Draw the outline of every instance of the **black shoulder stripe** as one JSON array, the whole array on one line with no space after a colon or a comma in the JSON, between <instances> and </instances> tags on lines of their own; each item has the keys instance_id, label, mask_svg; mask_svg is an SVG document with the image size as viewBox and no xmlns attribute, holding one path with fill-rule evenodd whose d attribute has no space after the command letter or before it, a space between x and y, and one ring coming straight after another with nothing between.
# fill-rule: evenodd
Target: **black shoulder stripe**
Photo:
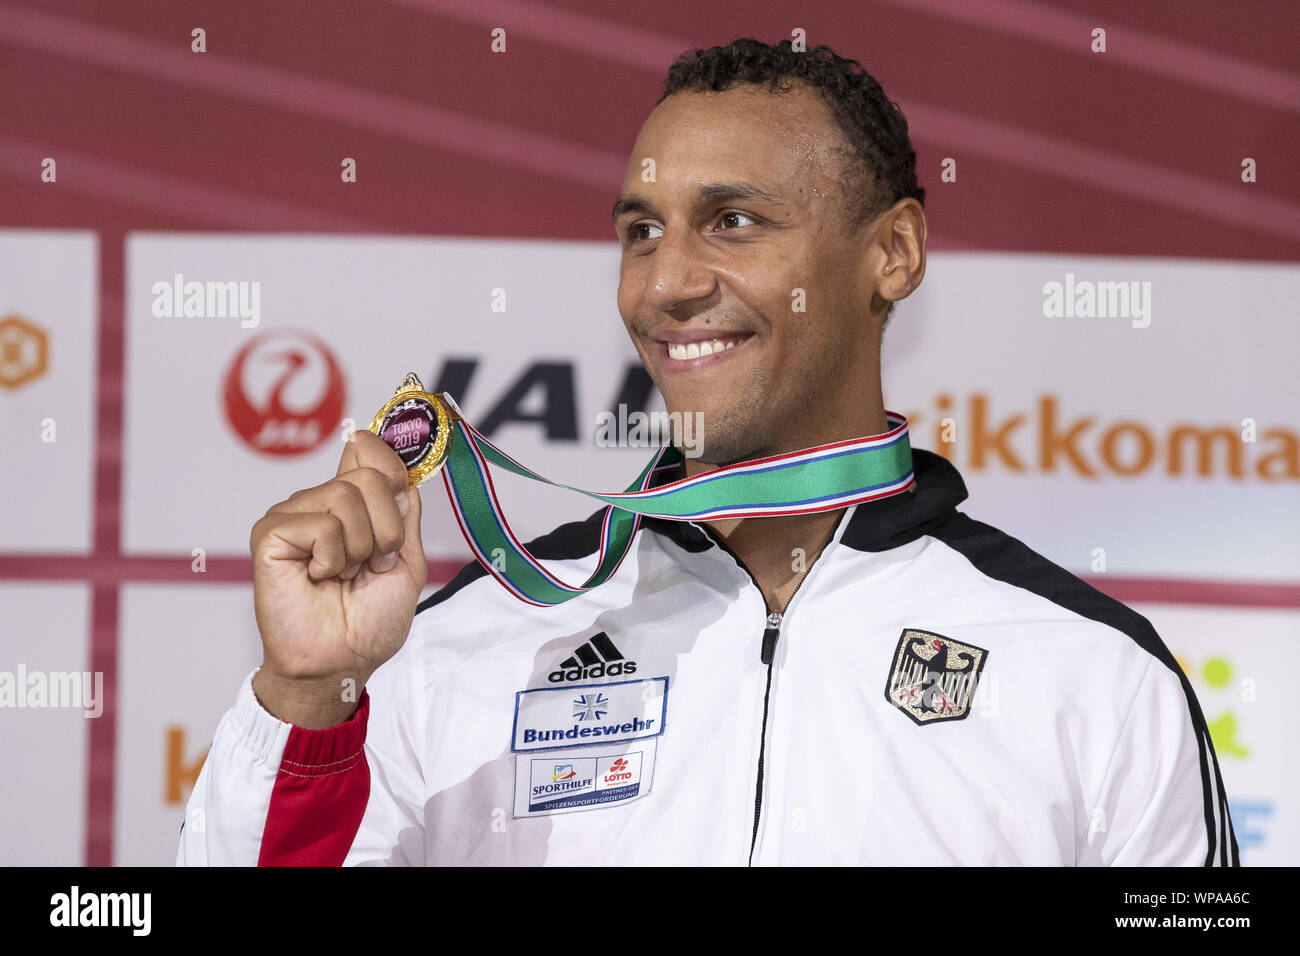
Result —
<instances>
[{"instance_id":1,"label":"black shoulder stripe","mask_svg":"<svg viewBox=\"0 0 1300 956\"><path fill-rule=\"evenodd\" d=\"M1018 539L956 511L949 519L930 529L926 532L961 553L983 574L1029 591L1084 617L1110 626L1126 634L1142 648L1175 672L1181 674L1181 668L1147 619L1031 549Z\"/></svg>"},{"instance_id":2,"label":"black shoulder stripe","mask_svg":"<svg viewBox=\"0 0 1300 956\"><path fill-rule=\"evenodd\" d=\"M536 558L547 560L559 560L585 557L599 551L605 509L601 508L584 520L566 523L539 537L525 543L524 547ZM487 572L478 561L474 560L465 564L448 583L419 604L416 613L421 613L447 600L460 590L482 577L486 576Z\"/></svg>"},{"instance_id":3,"label":"black shoulder stripe","mask_svg":"<svg viewBox=\"0 0 1300 956\"><path fill-rule=\"evenodd\" d=\"M1108 625L1126 635L1177 675L1186 697L1198 743L1207 832L1207 866L1212 865L1217 847L1226 866L1230 824L1216 821L1215 794L1219 795L1220 818L1227 821L1227 803L1208 727L1190 682L1169 650L1146 618L1045 558L1014 537L959 512L925 532L964 555L985 576L1025 589L1083 617ZM1232 837L1233 859L1236 855L1236 837Z\"/></svg>"},{"instance_id":4,"label":"black shoulder stripe","mask_svg":"<svg viewBox=\"0 0 1300 956\"><path fill-rule=\"evenodd\" d=\"M1207 757L1205 737L1198 733L1197 740L1198 756L1203 795L1203 810L1208 835L1206 856L1203 866L1213 867L1216 848L1216 818L1214 804L1213 790L1210 780L1210 763Z\"/></svg>"},{"instance_id":5,"label":"black shoulder stripe","mask_svg":"<svg viewBox=\"0 0 1300 956\"><path fill-rule=\"evenodd\" d=\"M1218 763L1207 733L1206 739L1210 749L1210 757L1214 764L1221 815L1222 834L1221 845L1224 866L1240 867L1239 850L1231 820L1230 810Z\"/></svg>"},{"instance_id":6,"label":"black shoulder stripe","mask_svg":"<svg viewBox=\"0 0 1300 956\"><path fill-rule=\"evenodd\" d=\"M1225 795L1216 773L1212 770L1210 775L1214 778L1214 790L1217 807L1217 813L1214 832L1216 836L1217 848L1217 864L1215 854L1215 846L1210 847L1210 861L1207 866L1229 866L1226 843L1225 808ZM1208 754L1211 746L1208 741L1202 744L1203 750L1202 761L1209 760ZM1211 761L1213 765L1218 761Z\"/></svg>"},{"instance_id":7,"label":"black shoulder stripe","mask_svg":"<svg viewBox=\"0 0 1300 956\"><path fill-rule=\"evenodd\" d=\"M1227 816L1226 797L1211 739L1199 702L1191 688L1188 680L1179 667L1177 672L1188 700L1193 726L1198 735L1198 752L1203 788L1204 810L1208 832L1206 867L1214 866L1216 844L1218 845L1220 866L1228 866L1223 823ZM1215 810L1216 800L1219 806L1217 816Z\"/></svg>"},{"instance_id":8,"label":"black shoulder stripe","mask_svg":"<svg viewBox=\"0 0 1300 956\"><path fill-rule=\"evenodd\" d=\"M472 560L460 568L450 581L417 605L416 615L446 600L466 586L487 573L477 560Z\"/></svg>"},{"instance_id":9,"label":"black shoulder stripe","mask_svg":"<svg viewBox=\"0 0 1300 956\"><path fill-rule=\"evenodd\" d=\"M1214 762L1216 766L1215 778L1219 803L1219 821L1220 855L1221 865L1226 867L1233 865L1228 849L1228 833L1229 833L1227 800L1221 777L1217 771L1217 758Z\"/></svg>"}]
</instances>

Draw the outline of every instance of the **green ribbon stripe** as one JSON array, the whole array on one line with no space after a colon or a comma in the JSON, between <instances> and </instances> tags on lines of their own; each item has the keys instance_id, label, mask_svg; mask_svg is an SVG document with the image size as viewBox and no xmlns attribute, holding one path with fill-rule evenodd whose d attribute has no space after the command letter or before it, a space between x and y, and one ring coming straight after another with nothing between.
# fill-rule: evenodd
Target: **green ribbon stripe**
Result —
<instances>
[{"instance_id":1,"label":"green ribbon stripe","mask_svg":"<svg viewBox=\"0 0 1300 956\"><path fill-rule=\"evenodd\" d=\"M759 472L723 474L703 484L692 484L666 492L642 491L655 465L674 466L683 460L680 451L671 445L658 451L628 488L629 498L591 492L551 480L516 463L471 431L465 422L456 421L445 472L453 496L460 509L466 534L490 572L526 601L546 606L562 603L604 583L617 569L631 544L639 515L688 521L702 511L724 506L737 510L773 505L796 505L815 499L836 498L898 481L911 470L911 451L906 431L888 446L872 446L796 464L777 463ZM524 549L514 543L492 505L492 496L473 449L477 449L487 463L522 477L574 491L608 505L609 537L598 567L581 586L559 586Z\"/></svg>"},{"instance_id":2,"label":"green ribbon stripe","mask_svg":"<svg viewBox=\"0 0 1300 956\"><path fill-rule=\"evenodd\" d=\"M571 599L604 583L618 567L630 546L638 515L623 509L612 509L607 547L597 568L583 584L573 589L559 586L539 568L532 556L516 545L496 515L487 486L474 455L468 446L471 437L458 422L455 427L460 441L453 441L446 464L447 477L462 514L465 530L490 570L523 598L537 604L552 606ZM629 491L640 490L660 456L656 454L629 487ZM519 469L507 461L503 466L512 472L545 482L544 478ZM676 450L669 447L662 456L664 464L672 463ZM494 562L497 557L503 558L500 567ZM500 461L500 455L494 453L493 459ZM487 452L481 443L475 446Z\"/></svg>"},{"instance_id":3,"label":"green ribbon stripe","mask_svg":"<svg viewBox=\"0 0 1300 956\"><path fill-rule=\"evenodd\" d=\"M474 443L487 461L515 474L576 492L623 510L669 519L690 520L702 512L723 506L741 508L790 505L851 494L868 488L894 483L911 469L911 450L906 432L888 446L873 446L794 464L777 463L761 471L726 473L719 477L664 492L649 490L627 498L594 492L550 480L512 461L485 442ZM456 423L462 438L473 438ZM463 442L453 443L452 454ZM636 493L638 485L627 490Z\"/></svg>"}]
</instances>

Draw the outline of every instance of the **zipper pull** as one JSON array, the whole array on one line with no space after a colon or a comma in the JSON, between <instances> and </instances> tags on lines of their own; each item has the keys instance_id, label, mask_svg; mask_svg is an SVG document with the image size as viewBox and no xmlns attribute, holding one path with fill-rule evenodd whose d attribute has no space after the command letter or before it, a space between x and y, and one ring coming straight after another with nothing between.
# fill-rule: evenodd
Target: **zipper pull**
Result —
<instances>
[{"instance_id":1,"label":"zipper pull","mask_svg":"<svg viewBox=\"0 0 1300 956\"><path fill-rule=\"evenodd\" d=\"M771 611L767 618L761 648L761 660L763 664L772 665L780 627L782 620L782 614L777 611Z\"/></svg>"}]
</instances>

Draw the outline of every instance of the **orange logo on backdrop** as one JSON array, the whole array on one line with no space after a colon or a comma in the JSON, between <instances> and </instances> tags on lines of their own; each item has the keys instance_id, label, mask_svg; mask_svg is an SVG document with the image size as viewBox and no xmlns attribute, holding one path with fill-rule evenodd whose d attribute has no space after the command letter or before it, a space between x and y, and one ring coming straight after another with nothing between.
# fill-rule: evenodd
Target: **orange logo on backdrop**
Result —
<instances>
[{"instance_id":1,"label":"orange logo on backdrop","mask_svg":"<svg viewBox=\"0 0 1300 956\"><path fill-rule=\"evenodd\" d=\"M970 393L964 410L958 407L950 394L939 394L935 401L936 417L917 412L907 415L914 445L932 450L975 472L999 467L1012 472L1069 473L1094 478L1158 473L1204 477L1254 478L1269 482L1300 481L1300 435L1293 429L1260 426L1252 432L1240 424L1179 423L1163 429L1135 419L1100 421L1091 415L1064 416L1054 395L1042 395L1033 409L995 417L987 393ZM922 430L921 423L933 423L933 430ZM956 423L951 432L945 420Z\"/></svg>"},{"instance_id":2,"label":"orange logo on backdrop","mask_svg":"<svg viewBox=\"0 0 1300 956\"><path fill-rule=\"evenodd\" d=\"M185 729L178 725L168 725L165 730L164 804L180 804L185 802L186 796L193 788L197 780L208 752L206 747L194 760L187 762L185 756Z\"/></svg>"},{"instance_id":3,"label":"orange logo on backdrop","mask_svg":"<svg viewBox=\"0 0 1300 956\"><path fill-rule=\"evenodd\" d=\"M0 387L15 389L43 375L47 371L48 355L48 336L44 329L13 314L0 318Z\"/></svg>"}]
</instances>

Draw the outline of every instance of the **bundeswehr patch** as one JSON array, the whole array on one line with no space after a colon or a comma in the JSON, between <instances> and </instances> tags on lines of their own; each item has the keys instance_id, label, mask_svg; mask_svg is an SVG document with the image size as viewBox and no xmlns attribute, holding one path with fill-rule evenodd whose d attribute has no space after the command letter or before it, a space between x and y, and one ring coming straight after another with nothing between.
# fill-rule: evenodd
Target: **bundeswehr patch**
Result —
<instances>
[{"instance_id":1,"label":"bundeswehr patch","mask_svg":"<svg viewBox=\"0 0 1300 956\"><path fill-rule=\"evenodd\" d=\"M887 700L921 725L947 720L958 720L967 717L979 676L989 652L984 649L955 641L945 636L922 630L909 628L903 631L896 649L893 668L885 690Z\"/></svg>"}]
</instances>

